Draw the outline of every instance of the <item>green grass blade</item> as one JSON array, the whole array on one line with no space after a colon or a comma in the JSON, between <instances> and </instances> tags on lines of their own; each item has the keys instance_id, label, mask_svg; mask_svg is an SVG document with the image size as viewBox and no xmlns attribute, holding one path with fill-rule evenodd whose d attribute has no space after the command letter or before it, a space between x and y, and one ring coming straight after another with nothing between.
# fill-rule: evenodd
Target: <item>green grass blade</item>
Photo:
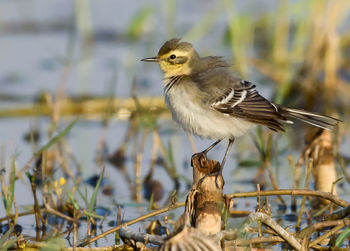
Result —
<instances>
[{"instance_id":1,"label":"green grass blade","mask_svg":"<svg viewBox=\"0 0 350 251\"><path fill-rule=\"evenodd\" d=\"M154 193L152 192L149 202L149 210L152 210L154 203Z\"/></svg>"},{"instance_id":2,"label":"green grass blade","mask_svg":"<svg viewBox=\"0 0 350 251\"><path fill-rule=\"evenodd\" d=\"M76 210L80 210L80 206L79 205L75 199L72 193L71 192L67 192L66 190L68 197L73 205L73 206Z\"/></svg>"},{"instance_id":3,"label":"green grass blade","mask_svg":"<svg viewBox=\"0 0 350 251\"><path fill-rule=\"evenodd\" d=\"M261 161L257 160L243 160L239 162L238 165L239 167L250 168L256 168L260 166L261 166L262 162L261 164Z\"/></svg>"},{"instance_id":4,"label":"green grass blade","mask_svg":"<svg viewBox=\"0 0 350 251\"><path fill-rule=\"evenodd\" d=\"M104 172L105 168L104 166L100 175L95 188L91 198L88 210L88 213L92 213L95 206L97 196L98 192L102 179L104 175Z\"/></svg>"},{"instance_id":5,"label":"green grass blade","mask_svg":"<svg viewBox=\"0 0 350 251\"><path fill-rule=\"evenodd\" d=\"M17 158L13 157L12 160L10 177L8 194L6 200L6 212L8 215L11 214L11 210L13 202L14 197L14 193L16 177L16 159Z\"/></svg>"},{"instance_id":6,"label":"green grass blade","mask_svg":"<svg viewBox=\"0 0 350 251\"><path fill-rule=\"evenodd\" d=\"M153 11L152 7L146 6L130 21L130 25L127 28L127 33L128 37L132 38L136 38L140 37L145 29L147 19L150 17Z\"/></svg>"},{"instance_id":7,"label":"green grass blade","mask_svg":"<svg viewBox=\"0 0 350 251\"><path fill-rule=\"evenodd\" d=\"M261 157L265 158L265 150L263 137L262 128L263 127L259 126L256 129L256 135L252 134L251 135L253 142L255 146L259 152Z\"/></svg>"},{"instance_id":8,"label":"green grass blade","mask_svg":"<svg viewBox=\"0 0 350 251\"><path fill-rule=\"evenodd\" d=\"M53 145L58 141L69 133L72 128L76 123L78 120L78 118L77 118L69 124L64 130L54 137L45 145L35 154L35 156L39 156L41 153L45 151Z\"/></svg>"},{"instance_id":9,"label":"green grass blade","mask_svg":"<svg viewBox=\"0 0 350 251\"><path fill-rule=\"evenodd\" d=\"M19 238L20 237L17 237L11 240L9 238L12 233L13 233L14 228L12 225L2 236L0 240L0 250L6 250L16 243Z\"/></svg>"},{"instance_id":10,"label":"green grass blade","mask_svg":"<svg viewBox=\"0 0 350 251\"><path fill-rule=\"evenodd\" d=\"M346 240L350 235L350 228L346 228L345 230L341 232L341 233L336 240L336 244L335 242L336 247L341 247L342 243L343 245L344 240Z\"/></svg>"},{"instance_id":11,"label":"green grass blade","mask_svg":"<svg viewBox=\"0 0 350 251\"><path fill-rule=\"evenodd\" d=\"M2 188L1 192L3 204L5 209L6 209L7 201L6 203L7 199L6 201L6 195L3 189Z\"/></svg>"},{"instance_id":12,"label":"green grass blade","mask_svg":"<svg viewBox=\"0 0 350 251\"><path fill-rule=\"evenodd\" d=\"M105 217L92 213L90 213L85 211L82 213L88 217L99 219L103 219Z\"/></svg>"}]
</instances>

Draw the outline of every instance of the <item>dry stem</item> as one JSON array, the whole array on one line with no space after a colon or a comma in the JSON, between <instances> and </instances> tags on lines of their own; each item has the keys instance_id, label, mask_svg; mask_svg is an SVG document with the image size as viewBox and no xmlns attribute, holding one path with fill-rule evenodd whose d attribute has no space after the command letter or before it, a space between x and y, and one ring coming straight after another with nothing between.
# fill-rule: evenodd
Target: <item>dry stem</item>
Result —
<instances>
[{"instance_id":1,"label":"dry stem","mask_svg":"<svg viewBox=\"0 0 350 251\"><path fill-rule=\"evenodd\" d=\"M282 189L278 190L271 190L261 191L259 192L260 196L271 196L282 195L305 196L303 195L309 196L313 196L325 199L330 201L339 206L344 207L350 206L350 202L348 202L344 200L337 196L330 193L318 191L309 190L297 189ZM256 197L258 194L258 192L243 192L239 193L234 193L226 195L229 198L237 198Z\"/></svg>"},{"instance_id":2,"label":"dry stem","mask_svg":"<svg viewBox=\"0 0 350 251\"><path fill-rule=\"evenodd\" d=\"M99 239L104 237L110 234L120 230L123 227L129 226L138 222L157 215L161 214L174 209L180 207L184 206L186 204L183 202L181 203L176 203L164 208L154 211L142 216L136 218L132 220L121 225L117 226L102 233L90 239L85 240L78 246L82 247L87 245L98 240Z\"/></svg>"},{"instance_id":3,"label":"dry stem","mask_svg":"<svg viewBox=\"0 0 350 251\"><path fill-rule=\"evenodd\" d=\"M313 165L313 161L314 160L310 159L308 165L306 176L305 182L304 189L307 189L309 185L309 183L310 176L312 169ZM303 196L302 201L300 207L300 209L297 220L296 227L299 228L301 221L302 216L303 214L304 206L306 198L306 196Z\"/></svg>"},{"instance_id":4,"label":"dry stem","mask_svg":"<svg viewBox=\"0 0 350 251\"><path fill-rule=\"evenodd\" d=\"M297 250L300 250L301 248L301 244L290 234L278 224L268 216L266 214L259 212L255 212L257 213L251 213L249 216L251 220L256 221L260 221L262 222L271 228L278 234L294 248Z\"/></svg>"}]
</instances>

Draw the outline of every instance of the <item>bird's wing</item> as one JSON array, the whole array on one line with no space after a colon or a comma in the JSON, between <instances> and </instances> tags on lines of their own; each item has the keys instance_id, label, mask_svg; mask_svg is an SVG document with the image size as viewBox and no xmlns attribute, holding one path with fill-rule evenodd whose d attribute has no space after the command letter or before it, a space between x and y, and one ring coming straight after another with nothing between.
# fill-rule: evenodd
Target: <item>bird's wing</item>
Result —
<instances>
[{"instance_id":1,"label":"bird's wing","mask_svg":"<svg viewBox=\"0 0 350 251\"><path fill-rule=\"evenodd\" d=\"M260 95L255 89L255 85L248 81L240 80L230 66L226 65L210 67L215 62L221 62L222 59L214 57L210 57L202 60L210 61L205 69L201 69L198 73L191 75L192 81L196 84L204 103L217 111L232 117L237 117L258 124L264 125L275 131L284 131L283 126L280 122L287 120L280 111L278 106L272 103Z\"/></svg>"},{"instance_id":2,"label":"bird's wing","mask_svg":"<svg viewBox=\"0 0 350 251\"><path fill-rule=\"evenodd\" d=\"M255 86L250 82L242 80L239 84L235 83L234 87L225 88L223 94L211 100L209 103L211 107L220 112L234 117L238 117L254 123L261 124L266 126L275 131L284 131L283 126L279 121L287 119L283 116L282 116L277 105L274 104L263 97L256 91Z\"/></svg>"}]
</instances>

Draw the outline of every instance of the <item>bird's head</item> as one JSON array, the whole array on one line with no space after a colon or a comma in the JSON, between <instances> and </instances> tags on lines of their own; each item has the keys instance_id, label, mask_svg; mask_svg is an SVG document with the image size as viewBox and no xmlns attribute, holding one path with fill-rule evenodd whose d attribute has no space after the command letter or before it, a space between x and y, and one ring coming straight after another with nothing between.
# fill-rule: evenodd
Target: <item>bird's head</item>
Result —
<instances>
[{"instance_id":1,"label":"bird's head","mask_svg":"<svg viewBox=\"0 0 350 251\"><path fill-rule=\"evenodd\" d=\"M165 78L173 76L184 75L189 75L192 71L197 61L200 57L191 44L186 42L180 42L180 39L175 38L165 42L158 52L157 56L142 59L141 61L148 62L157 62L162 70Z\"/></svg>"}]
</instances>

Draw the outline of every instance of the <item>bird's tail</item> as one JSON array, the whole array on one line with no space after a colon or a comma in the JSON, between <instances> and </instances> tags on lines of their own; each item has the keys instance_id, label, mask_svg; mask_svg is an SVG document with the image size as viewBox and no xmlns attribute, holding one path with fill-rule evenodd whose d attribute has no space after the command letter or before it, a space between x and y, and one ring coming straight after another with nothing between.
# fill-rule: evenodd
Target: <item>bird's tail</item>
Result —
<instances>
[{"instance_id":1,"label":"bird's tail","mask_svg":"<svg viewBox=\"0 0 350 251\"><path fill-rule=\"evenodd\" d=\"M283 116L288 119L296 119L314 126L322 128L328 130L333 130L334 128L341 120L328 116L319 114L317 113L313 113L302 110L283 107L279 107L282 115Z\"/></svg>"}]
</instances>

